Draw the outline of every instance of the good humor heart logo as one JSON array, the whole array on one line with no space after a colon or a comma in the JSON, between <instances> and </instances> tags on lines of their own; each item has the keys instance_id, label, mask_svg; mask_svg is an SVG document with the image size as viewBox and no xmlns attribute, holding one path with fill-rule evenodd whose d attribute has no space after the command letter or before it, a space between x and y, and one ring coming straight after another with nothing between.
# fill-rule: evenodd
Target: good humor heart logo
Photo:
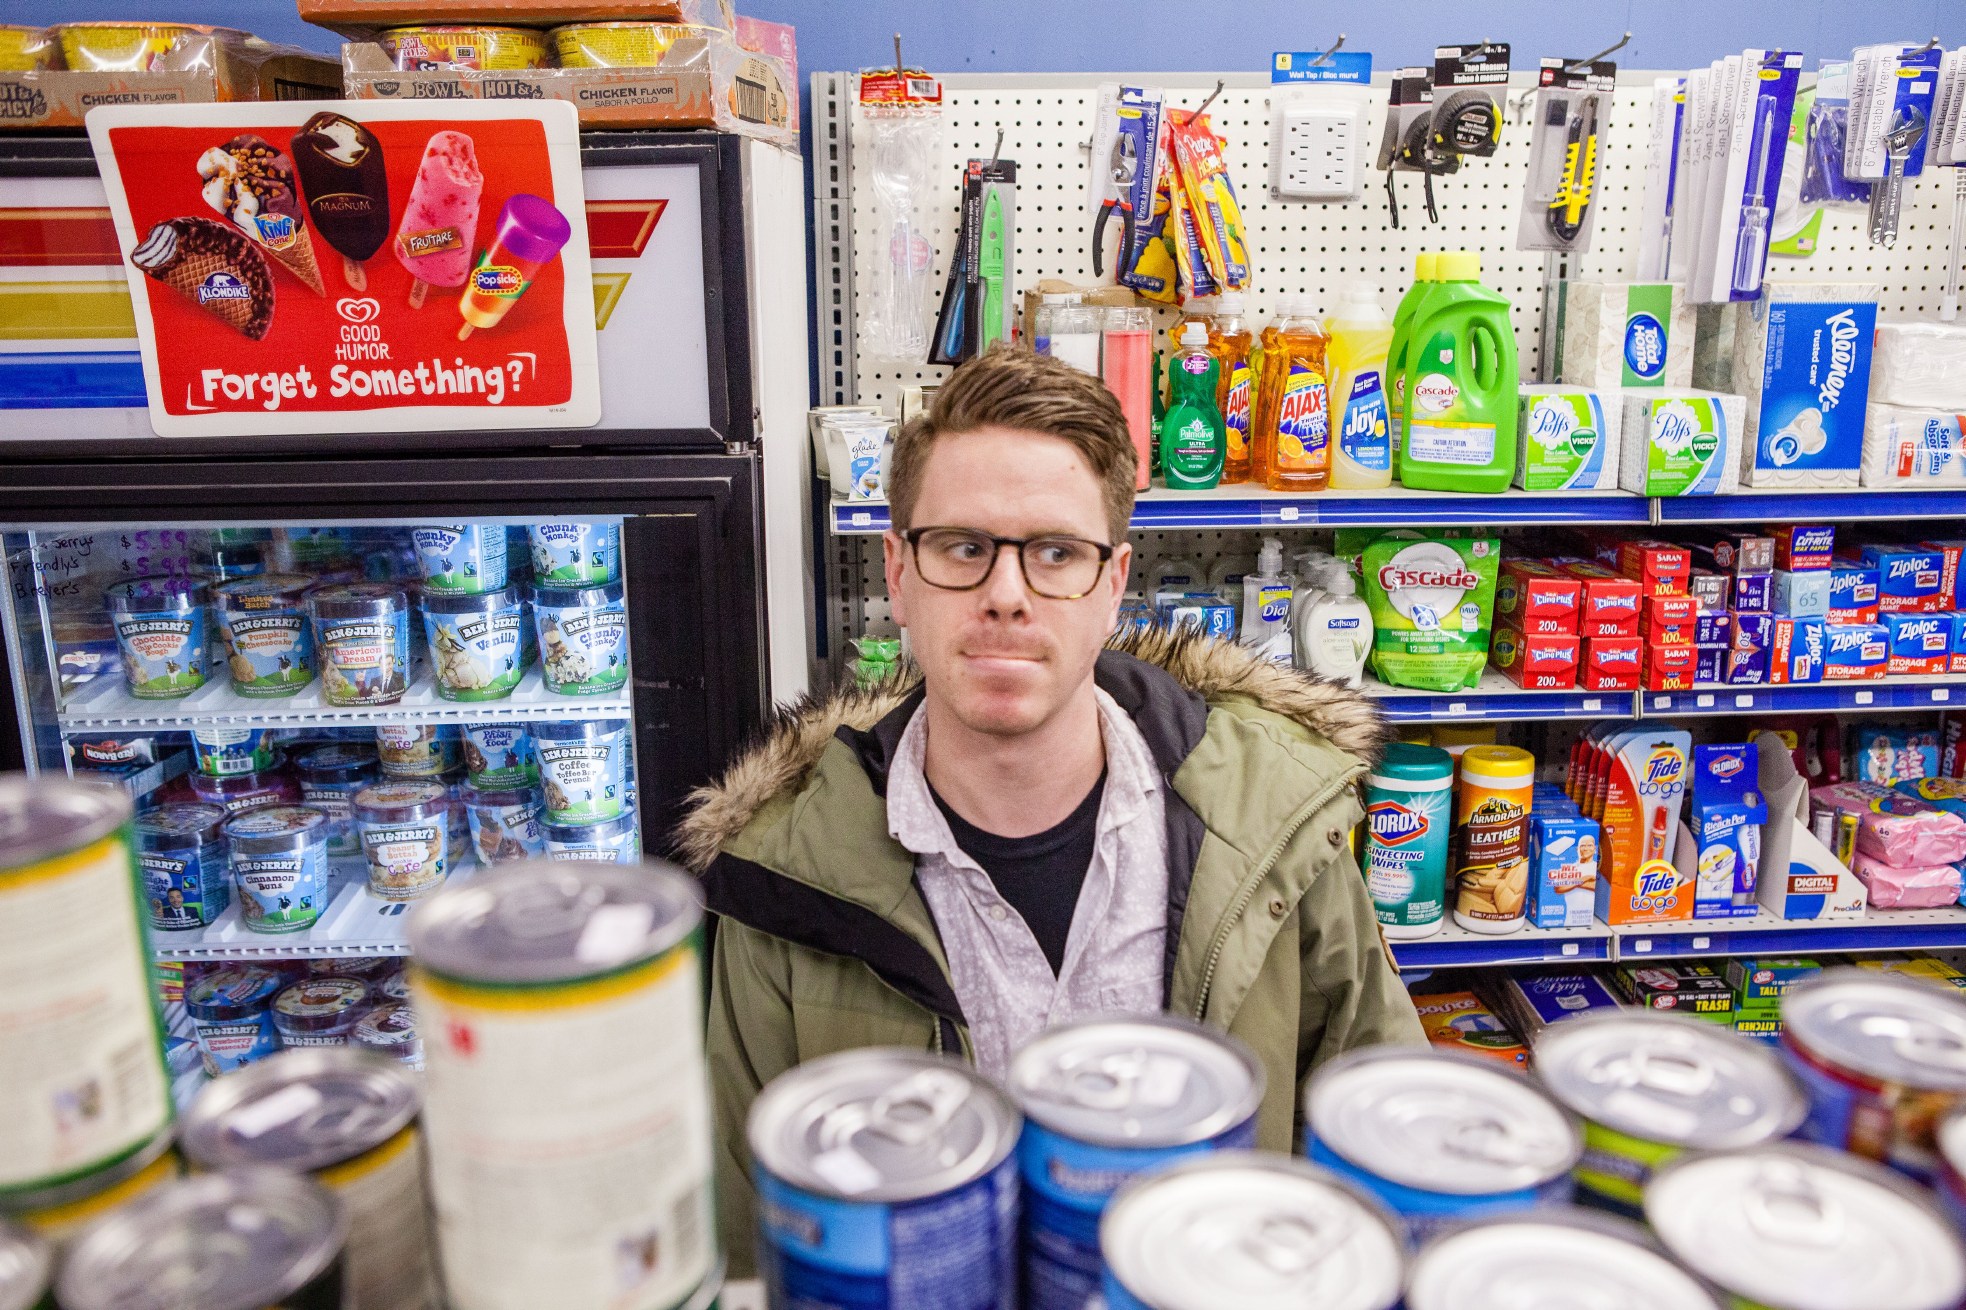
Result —
<instances>
[{"instance_id":1,"label":"good humor heart logo","mask_svg":"<svg viewBox=\"0 0 1966 1310\"><path fill-rule=\"evenodd\" d=\"M339 299L336 303L336 311L346 321L353 324L364 324L372 322L379 318L381 311L380 302L374 298L359 298L348 297Z\"/></svg>"}]
</instances>

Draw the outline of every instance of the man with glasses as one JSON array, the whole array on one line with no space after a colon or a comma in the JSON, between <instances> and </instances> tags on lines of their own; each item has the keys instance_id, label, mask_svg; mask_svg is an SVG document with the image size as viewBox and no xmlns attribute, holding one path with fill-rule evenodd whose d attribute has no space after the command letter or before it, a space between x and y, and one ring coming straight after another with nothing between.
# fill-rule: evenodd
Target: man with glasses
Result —
<instances>
[{"instance_id":1,"label":"man with glasses","mask_svg":"<svg viewBox=\"0 0 1966 1310\"><path fill-rule=\"evenodd\" d=\"M1001 1079L1016 1048L1050 1025L1105 1014L1175 1011L1248 1042L1268 1071L1257 1136L1266 1149L1292 1150L1302 1080L1315 1065L1353 1046L1422 1039L1415 1011L1388 959L1348 840L1361 815L1354 787L1386 735L1370 698L1195 635L1142 634L1109 649L1129 574L1136 457L1119 404L1097 379L1051 358L1001 346L953 373L928 414L899 433L888 478L893 529L884 539L888 598L920 673L797 708L697 801L680 841L719 916L708 1038L717 1115L723 1236L735 1273L749 1272L753 1221L744 1118L759 1088L799 1062L852 1047L891 1045L948 1051Z\"/></svg>"}]
</instances>

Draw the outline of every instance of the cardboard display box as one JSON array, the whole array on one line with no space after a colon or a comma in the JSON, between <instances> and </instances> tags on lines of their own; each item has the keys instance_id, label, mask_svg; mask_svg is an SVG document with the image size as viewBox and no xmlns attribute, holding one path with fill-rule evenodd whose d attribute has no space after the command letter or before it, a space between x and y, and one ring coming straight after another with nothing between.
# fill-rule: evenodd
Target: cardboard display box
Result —
<instances>
[{"instance_id":1,"label":"cardboard display box","mask_svg":"<svg viewBox=\"0 0 1966 1310\"><path fill-rule=\"evenodd\" d=\"M102 105L211 103L215 102L337 99L342 93L342 77L332 58L250 37L192 34L181 37L171 49L158 56L151 72L106 72L57 69L0 72L0 130L28 130L82 127L88 110Z\"/></svg>"},{"instance_id":2,"label":"cardboard display box","mask_svg":"<svg viewBox=\"0 0 1966 1310\"><path fill-rule=\"evenodd\" d=\"M728 26L726 5L720 0L462 0L449 0L437 7L424 0L299 0L299 17L353 39L365 39L382 27L439 22L446 24L481 23L526 26L548 26L571 22L624 21L718 23ZM441 17L433 17L433 9L441 10Z\"/></svg>"}]
</instances>

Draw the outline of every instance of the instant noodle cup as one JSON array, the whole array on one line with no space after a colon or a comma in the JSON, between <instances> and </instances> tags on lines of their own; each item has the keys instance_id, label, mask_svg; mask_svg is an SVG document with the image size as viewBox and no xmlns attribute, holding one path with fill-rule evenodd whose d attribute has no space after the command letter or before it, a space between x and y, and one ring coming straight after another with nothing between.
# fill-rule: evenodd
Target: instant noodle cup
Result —
<instances>
[{"instance_id":1,"label":"instant noodle cup","mask_svg":"<svg viewBox=\"0 0 1966 1310\"><path fill-rule=\"evenodd\" d=\"M61 23L55 29L64 66L71 71L139 73L153 72L162 57L188 36L211 35L243 41L247 34L233 29L191 24L136 22Z\"/></svg>"},{"instance_id":2,"label":"instant noodle cup","mask_svg":"<svg viewBox=\"0 0 1966 1310\"><path fill-rule=\"evenodd\" d=\"M280 1038L271 1013L272 1000L286 981L276 969L250 964L229 964L204 974L185 987L184 1007L193 1022L195 1038L206 1074L215 1078L278 1051Z\"/></svg>"},{"instance_id":3,"label":"instant noodle cup","mask_svg":"<svg viewBox=\"0 0 1966 1310\"><path fill-rule=\"evenodd\" d=\"M417 1029L414 1012L408 1004L396 1002L375 1005L359 1020L351 1035L352 1045L385 1057L416 1070L424 1069L423 1045Z\"/></svg>"},{"instance_id":4,"label":"instant noodle cup","mask_svg":"<svg viewBox=\"0 0 1966 1310\"><path fill-rule=\"evenodd\" d=\"M463 760L471 786L488 792L535 785L539 777L530 731L525 723L506 723L463 724Z\"/></svg>"},{"instance_id":5,"label":"instant noodle cup","mask_svg":"<svg viewBox=\"0 0 1966 1310\"><path fill-rule=\"evenodd\" d=\"M275 767L278 757L272 729L198 727L191 730L194 764L197 772L210 777L222 777L265 772Z\"/></svg>"},{"instance_id":6,"label":"instant noodle cup","mask_svg":"<svg viewBox=\"0 0 1966 1310\"><path fill-rule=\"evenodd\" d=\"M231 845L233 876L241 895L241 918L247 928L262 933L291 933L312 928L328 905L331 884L327 847L329 819L322 811L302 805L275 805L256 809L230 819L223 830Z\"/></svg>"},{"instance_id":7,"label":"instant noodle cup","mask_svg":"<svg viewBox=\"0 0 1966 1310\"><path fill-rule=\"evenodd\" d=\"M560 68L646 68L658 66L670 48L678 41L714 37L721 30L707 25L622 21L566 24L549 31Z\"/></svg>"},{"instance_id":8,"label":"instant noodle cup","mask_svg":"<svg viewBox=\"0 0 1966 1310\"><path fill-rule=\"evenodd\" d=\"M333 743L310 749L297 758L294 769L304 803L323 811L331 818L328 849L331 857L359 856L362 848L352 822L352 802L354 794L380 777L376 752L357 743Z\"/></svg>"},{"instance_id":9,"label":"instant noodle cup","mask_svg":"<svg viewBox=\"0 0 1966 1310\"><path fill-rule=\"evenodd\" d=\"M295 694L314 679L313 631L304 598L314 580L296 574L266 574L219 583L213 590L220 641L236 692L247 697L278 697Z\"/></svg>"},{"instance_id":10,"label":"instant noodle cup","mask_svg":"<svg viewBox=\"0 0 1966 1310\"><path fill-rule=\"evenodd\" d=\"M137 863L153 930L178 931L202 928L217 919L230 903L228 844L222 830L228 815L222 807L198 802L159 805L137 815L133 825L136 842Z\"/></svg>"},{"instance_id":11,"label":"instant noodle cup","mask_svg":"<svg viewBox=\"0 0 1966 1310\"><path fill-rule=\"evenodd\" d=\"M275 997L272 1006L273 1019L284 1047L345 1045L369 1006L369 988L362 980L344 976L311 977L283 988Z\"/></svg>"},{"instance_id":12,"label":"instant noodle cup","mask_svg":"<svg viewBox=\"0 0 1966 1310\"><path fill-rule=\"evenodd\" d=\"M58 66L58 46L50 37L46 29L26 25L6 24L0 26L0 71L15 72L40 71Z\"/></svg>"},{"instance_id":13,"label":"instant noodle cup","mask_svg":"<svg viewBox=\"0 0 1966 1310\"><path fill-rule=\"evenodd\" d=\"M154 576L112 585L105 593L106 606L115 631L130 694L139 699L179 699L203 687L206 681L207 612L211 593L206 583L184 577Z\"/></svg>"},{"instance_id":14,"label":"instant noodle cup","mask_svg":"<svg viewBox=\"0 0 1966 1310\"><path fill-rule=\"evenodd\" d=\"M545 820L557 824L580 824L615 818L623 812L626 801L625 772L632 745L627 720L541 721L533 726L541 769Z\"/></svg>"},{"instance_id":15,"label":"instant noodle cup","mask_svg":"<svg viewBox=\"0 0 1966 1310\"><path fill-rule=\"evenodd\" d=\"M200 801L222 806L232 818L261 807L298 804L302 799L301 790L293 778L279 769L277 755L274 769L251 773L215 776L196 771L188 776L191 789Z\"/></svg>"},{"instance_id":16,"label":"instant noodle cup","mask_svg":"<svg viewBox=\"0 0 1966 1310\"><path fill-rule=\"evenodd\" d=\"M631 810L611 819L579 824L544 823L542 827L546 859L559 861L582 861L629 864L638 863L642 855L635 812Z\"/></svg>"},{"instance_id":17,"label":"instant noodle cup","mask_svg":"<svg viewBox=\"0 0 1966 1310\"><path fill-rule=\"evenodd\" d=\"M523 677L522 634L527 622L525 607L516 586L478 594L442 594L426 591L422 601L430 661L435 670L438 694L445 699L465 701L507 699Z\"/></svg>"},{"instance_id":18,"label":"instant noodle cup","mask_svg":"<svg viewBox=\"0 0 1966 1310\"><path fill-rule=\"evenodd\" d=\"M543 684L550 693L572 696L610 695L625 687L628 676L628 644L627 617L622 583L616 582L597 587L537 586L532 601L542 661Z\"/></svg>"},{"instance_id":19,"label":"instant noodle cup","mask_svg":"<svg viewBox=\"0 0 1966 1310\"><path fill-rule=\"evenodd\" d=\"M549 63L545 34L529 28L483 25L424 25L393 27L380 33L378 40L397 68L406 71L433 70L459 70L513 71L548 67Z\"/></svg>"},{"instance_id":20,"label":"instant noodle cup","mask_svg":"<svg viewBox=\"0 0 1966 1310\"><path fill-rule=\"evenodd\" d=\"M459 799L468 817L472 847L480 864L491 865L542 855L546 850L541 816L542 804L538 789L482 790L468 786L459 790Z\"/></svg>"},{"instance_id":21,"label":"instant noodle cup","mask_svg":"<svg viewBox=\"0 0 1966 1310\"><path fill-rule=\"evenodd\" d=\"M508 532L504 524L455 524L451 525L419 525L411 529L411 536L426 595L465 595L502 590L508 583Z\"/></svg>"},{"instance_id":22,"label":"instant noodle cup","mask_svg":"<svg viewBox=\"0 0 1966 1310\"><path fill-rule=\"evenodd\" d=\"M620 525L614 523L552 522L531 525L529 535L535 585L578 586L597 586L616 580L620 566Z\"/></svg>"},{"instance_id":23,"label":"instant noodle cup","mask_svg":"<svg viewBox=\"0 0 1966 1310\"><path fill-rule=\"evenodd\" d=\"M449 864L450 806L447 787L437 781L389 780L365 788L355 794L353 805L357 829L368 866L370 894L385 900L408 901L429 893L445 882Z\"/></svg>"},{"instance_id":24,"label":"instant noodle cup","mask_svg":"<svg viewBox=\"0 0 1966 1310\"><path fill-rule=\"evenodd\" d=\"M396 703L406 691L410 664L410 593L400 585L359 582L327 585L316 589L307 596L326 703L336 706L357 706Z\"/></svg>"},{"instance_id":25,"label":"instant noodle cup","mask_svg":"<svg viewBox=\"0 0 1966 1310\"><path fill-rule=\"evenodd\" d=\"M459 759L458 729L454 725L403 723L379 725L376 730L376 751L382 775L394 778L434 778L457 766Z\"/></svg>"}]
</instances>

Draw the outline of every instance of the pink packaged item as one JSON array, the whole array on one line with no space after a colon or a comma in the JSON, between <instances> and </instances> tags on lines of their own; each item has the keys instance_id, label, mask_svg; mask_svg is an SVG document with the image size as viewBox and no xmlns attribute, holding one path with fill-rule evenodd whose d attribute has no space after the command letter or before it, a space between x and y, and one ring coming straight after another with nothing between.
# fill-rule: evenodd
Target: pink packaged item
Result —
<instances>
[{"instance_id":1,"label":"pink packaged item","mask_svg":"<svg viewBox=\"0 0 1966 1310\"><path fill-rule=\"evenodd\" d=\"M1925 801L1869 782L1851 781L1816 787L1810 794L1813 802L1862 816L1857 838L1858 851L1898 870L1954 863L1966 858L1966 819Z\"/></svg>"},{"instance_id":2,"label":"pink packaged item","mask_svg":"<svg viewBox=\"0 0 1966 1310\"><path fill-rule=\"evenodd\" d=\"M1873 908L1927 908L1949 906L1959 902L1961 886L1961 871L1953 865L1944 864L1910 867L1898 867L1885 864L1860 851L1854 859L1853 872L1868 887L1869 905Z\"/></svg>"}]
</instances>

